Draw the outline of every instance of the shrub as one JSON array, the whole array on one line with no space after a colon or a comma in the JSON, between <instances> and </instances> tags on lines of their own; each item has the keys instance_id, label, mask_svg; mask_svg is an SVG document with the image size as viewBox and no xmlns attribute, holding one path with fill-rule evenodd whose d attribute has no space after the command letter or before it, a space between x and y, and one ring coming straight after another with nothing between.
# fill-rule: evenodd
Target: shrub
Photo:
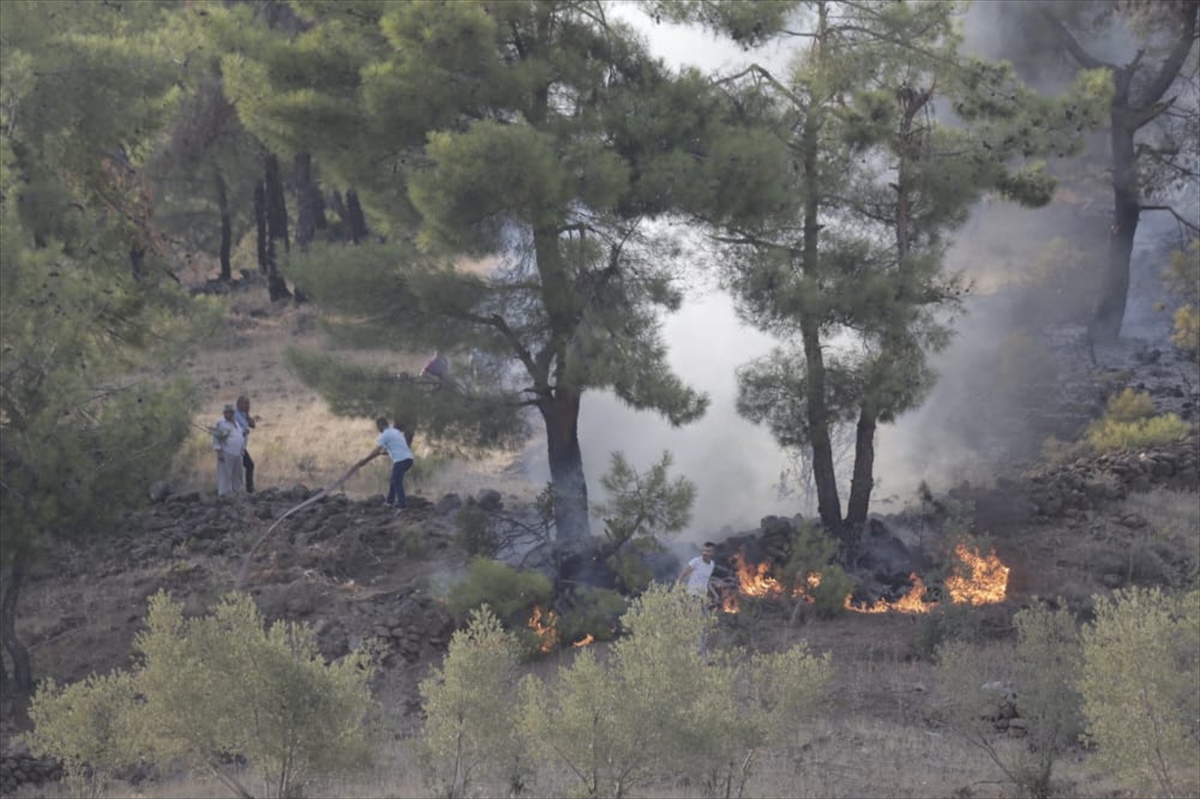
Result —
<instances>
[{"instance_id":1,"label":"shrub","mask_svg":"<svg viewBox=\"0 0 1200 799\"><path fill-rule=\"evenodd\" d=\"M419 747L428 783L440 797L465 797L477 783L499 779L517 793L528 777L521 740L516 726L515 670L517 661L516 643L489 608L485 606L473 612L467 626L453 635L443 665L419 685L427 717Z\"/></svg>"},{"instance_id":2,"label":"shrub","mask_svg":"<svg viewBox=\"0 0 1200 799\"><path fill-rule=\"evenodd\" d=\"M136 724L134 718L136 686L131 673L118 671L108 675L92 675L83 681L66 686L58 686L52 679L40 684L31 701L28 713L35 728L24 737L33 754L53 756L62 763L67 784L74 796L98 797L103 793L114 771L136 761Z\"/></svg>"},{"instance_id":3,"label":"shrub","mask_svg":"<svg viewBox=\"0 0 1200 799\"><path fill-rule=\"evenodd\" d=\"M1174 311L1173 318L1175 331L1172 339L1176 346L1193 355L1200 351L1200 239L1193 239L1186 251L1180 250L1172 254L1170 267L1167 274L1168 282L1174 292L1182 298L1182 304Z\"/></svg>"},{"instance_id":4,"label":"shrub","mask_svg":"<svg viewBox=\"0 0 1200 799\"><path fill-rule=\"evenodd\" d=\"M547 683L531 675L522 681L522 728L539 756L561 759L578 780L578 789L586 796L621 796L652 778L699 774L711 795L740 796L760 750L792 734L821 695L831 672L827 659L810 657L802 645L784 653L746 657L736 652L702 653L701 640L711 626L711 619L703 614L696 599L680 588L655 586L634 602L621 623L630 633L615 644L607 665L600 663L590 649L579 650L570 666L560 670L556 679Z\"/></svg>"},{"instance_id":5,"label":"shrub","mask_svg":"<svg viewBox=\"0 0 1200 799\"><path fill-rule=\"evenodd\" d=\"M791 593L800 588L810 600L818 616L828 618L845 612L845 599L854 591L854 582L835 561L838 554L838 544L836 540L816 524L799 519L789 543L789 557L781 572L782 581Z\"/></svg>"},{"instance_id":6,"label":"shrub","mask_svg":"<svg viewBox=\"0 0 1200 799\"><path fill-rule=\"evenodd\" d=\"M136 683L145 700L136 713L143 733L142 742L160 763L178 759L212 772L240 793L246 791L216 765L221 752L243 755L258 770L267 796L297 796L311 779L362 768L369 762L372 745L368 717L373 705L368 684L374 670L375 657L363 648L327 665L319 653L312 630L301 624L278 622L267 628L251 597L230 593L207 617L184 619L181 607L161 591L151 598L146 630L138 635L134 645L144 662Z\"/></svg>"},{"instance_id":7,"label":"shrub","mask_svg":"<svg viewBox=\"0 0 1200 799\"><path fill-rule=\"evenodd\" d=\"M539 572L519 570L500 561L482 557L471 560L466 578L449 593L448 606L452 614L459 619L465 618L469 612L487 604L500 619L511 626L516 624L521 613L536 605L545 606L551 597L553 587L549 578Z\"/></svg>"},{"instance_id":8,"label":"shrub","mask_svg":"<svg viewBox=\"0 0 1200 799\"><path fill-rule=\"evenodd\" d=\"M934 658L943 645L951 643L978 643L984 640L983 626L980 612L974 606L957 604L942 601L918 618L912 646L915 654L922 658Z\"/></svg>"},{"instance_id":9,"label":"shrub","mask_svg":"<svg viewBox=\"0 0 1200 799\"><path fill-rule=\"evenodd\" d=\"M490 527L488 513L477 504L469 503L459 511L456 521L458 529L455 541L459 548L471 556L494 557L498 550L498 542L496 534Z\"/></svg>"},{"instance_id":10,"label":"shrub","mask_svg":"<svg viewBox=\"0 0 1200 799\"><path fill-rule=\"evenodd\" d=\"M1148 393L1141 393L1128 388L1108 400L1105 416L1089 425L1086 434L1086 439L1094 451L1101 453L1152 446L1179 440L1190 433L1191 425L1174 414L1155 416L1153 403Z\"/></svg>"},{"instance_id":11,"label":"shrub","mask_svg":"<svg viewBox=\"0 0 1200 799\"><path fill-rule=\"evenodd\" d=\"M617 591L601 588L585 586L577 589L571 594L571 607L559 616L558 629L564 643L574 643L590 635L596 640L602 641L611 640L614 636L620 616L627 610L627 600Z\"/></svg>"},{"instance_id":12,"label":"shrub","mask_svg":"<svg viewBox=\"0 0 1200 799\"><path fill-rule=\"evenodd\" d=\"M1081 699L1075 686L1081 670L1082 652L1074 617L1067 611L1036 606L1019 612L1015 618L1018 631L1017 643L981 646L961 641L947 643L938 650L939 682L946 700L947 719L952 726L986 754L1021 792L1038 799L1049 796L1054 759L1064 746L1079 737ZM997 744L997 726L1009 728L1018 709L1027 738L1027 745L1009 749Z\"/></svg>"},{"instance_id":13,"label":"shrub","mask_svg":"<svg viewBox=\"0 0 1200 799\"><path fill-rule=\"evenodd\" d=\"M670 480L668 473L672 463L672 455L667 451L646 473L637 473L619 451L611 454L610 468L601 478L601 484L608 493L608 502L595 504L594 512L604 519L608 551L615 554L627 541L677 533L688 525L696 493L695 485L683 477Z\"/></svg>"},{"instance_id":14,"label":"shrub","mask_svg":"<svg viewBox=\"0 0 1200 799\"><path fill-rule=\"evenodd\" d=\"M1196 795L1200 788L1195 766L1198 757L1197 720L1200 716L1200 697L1196 689L1200 676L1200 590L1176 598L1155 589L1128 589L1111 598L1095 597L1095 620L1083 630L1083 668L1079 688L1083 696L1088 731L1097 746L1097 762L1112 769L1119 779L1141 795L1173 797Z\"/></svg>"}]
</instances>

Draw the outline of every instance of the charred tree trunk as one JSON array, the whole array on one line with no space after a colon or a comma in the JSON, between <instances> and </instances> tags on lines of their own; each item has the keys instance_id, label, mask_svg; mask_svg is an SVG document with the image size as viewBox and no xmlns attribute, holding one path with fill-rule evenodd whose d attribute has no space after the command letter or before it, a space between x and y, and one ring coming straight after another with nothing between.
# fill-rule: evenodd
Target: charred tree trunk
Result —
<instances>
[{"instance_id":1,"label":"charred tree trunk","mask_svg":"<svg viewBox=\"0 0 1200 799\"><path fill-rule=\"evenodd\" d=\"M876 414L873 410L864 405L857 424L854 467L847 507L846 524L849 538L856 539L865 524L869 510L870 499L874 486L873 468L874 456L874 438L877 426ZM857 545L857 540L851 540L847 542Z\"/></svg>"},{"instance_id":2,"label":"charred tree trunk","mask_svg":"<svg viewBox=\"0 0 1200 799\"><path fill-rule=\"evenodd\" d=\"M144 276L145 260L145 247L132 247L129 253L132 279L136 282L140 282Z\"/></svg>"},{"instance_id":3,"label":"charred tree trunk","mask_svg":"<svg viewBox=\"0 0 1200 799\"><path fill-rule=\"evenodd\" d=\"M218 169L215 174L216 196L220 217L220 227L221 231L219 252L220 272L219 280L227 282L232 281L231 253L232 249L232 220L227 197L227 185L222 173Z\"/></svg>"},{"instance_id":4,"label":"charred tree trunk","mask_svg":"<svg viewBox=\"0 0 1200 799\"><path fill-rule=\"evenodd\" d=\"M257 261L261 272L265 275L269 274L270 260L265 193L264 183L260 181L255 187L253 199L256 227L256 247Z\"/></svg>"},{"instance_id":5,"label":"charred tree trunk","mask_svg":"<svg viewBox=\"0 0 1200 799\"><path fill-rule=\"evenodd\" d=\"M287 215L286 202L277 156L269 154L266 159L264 183L267 231L267 258L268 266L267 273L269 297L272 302L291 298L291 294L283 277L279 274L277 260L278 255L277 242L282 242L284 252L289 252Z\"/></svg>"},{"instance_id":6,"label":"charred tree trunk","mask_svg":"<svg viewBox=\"0 0 1200 799\"><path fill-rule=\"evenodd\" d=\"M0 605L0 642L11 659L13 666L13 682L18 691L28 695L33 689L32 672L28 650L20 640L16 631L17 604L23 581L27 555L24 547L18 546L14 552Z\"/></svg>"},{"instance_id":7,"label":"charred tree trunk","mask_svg":"<svg viewBox=\"0 0 1200 799\"><path fill-rule=\"evenodd\" d=\"M356 244L362 242L369 232L366 223L365 216L358 198L357 192L353 189L349 189L346 194L347 216L348 229L351 241Z\"/></svg>"},{"instance_id":8,"label":"charred tree trunk","mask_svg":"<svg viewBox=\"0 0 1200 799\"><path fill-rule=\"evenodd\" d=\"M294 160L294 186L297 204L296 243L301 252L306 252L310 243L315 239L317 231L325 229L324 204L315 179L311 155L307 153L298 153Z\"/></svg>"},{"instance_id":9,"label":"charred tree trunk","mask_svg":"<svg viewBox=\"0 0 1200 799\"><path fill-rule=\"evenodd\" d=\"M587 538L590 534L588 496L578 435L578 420L582 395L577 391L559 388L539 404L547 432L548 457L554 494L554 508L556 535L559 540Z\"/></svg>"}]
</instances>

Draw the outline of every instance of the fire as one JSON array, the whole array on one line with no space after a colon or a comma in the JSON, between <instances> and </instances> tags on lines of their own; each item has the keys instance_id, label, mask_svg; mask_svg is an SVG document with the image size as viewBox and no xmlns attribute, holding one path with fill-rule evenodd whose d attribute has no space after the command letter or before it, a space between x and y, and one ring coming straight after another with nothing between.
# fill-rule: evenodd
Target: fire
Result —
<instances>
[{"instance_id":1,"label":"fire","mask_svg":"<svg viewBox=\"0 0 1200 799\"><path fill-rule=\"evenodd\" d=\"M926 588L920 576L914 572L909 577L913 584L909 591L894 603L890 603L883 599L879 599L872 605L854 605L851 601L851 596L847 595L843 606L852 611L863 613L883 613L889 611L894 611L908 613L927 613L930 607L923 600Z\"/></svg>"},{"instance_id":2,"label":"fire","mask_svg":"<svg viewBox=\"0 0 1200 799\"><path fill-rule=\"evenodd\" d=\"M1001 562L993 552L986 557L981 557L977 549L969 551L964 543L959 543L955 549L955 554L959 561L969 572L969 577L964 577L956 567L954 572L945 582L953 603L978 605L1002 602L1005 597L1010 569Z\"/></svg>"},{"instance_id":3,"label":"fire","mask_svg":"<svg viewBox=\"0 0 1200 799\"><path fill-rule=\"evenodd\" d=\"M537 634L540 640L539 651L546 653L552 651L558 642L558 635L556 627L556 618L553 611L548 611L545 615L546 624L542 624L543 613L539 605L534 605L530 618L526 626Z\"/></svg>"},{"instance_id":4,"label":"fire","mask_svg":"<svg viewBox=\"0 0 1200 799\"><path fill-rule=\"evenodd\" d=\"M769 562L764 562L753 566L747 563L743 554L740 550L732 556L737 572L740 593L750 596L760 597L783 593L783 586L773 577L769 575L771 566Z\"/></svg>"},{"instance_id":5,"label":"fire","mask_svg":"<svg viewBox=\"0 0 1200 799\"><path fill-rule=\"evenodd\" d=\"M586 646L594 642L594 636L589 633L582 639L573 643L572 646L578 648Z\"/></svg>"}]
</instances>

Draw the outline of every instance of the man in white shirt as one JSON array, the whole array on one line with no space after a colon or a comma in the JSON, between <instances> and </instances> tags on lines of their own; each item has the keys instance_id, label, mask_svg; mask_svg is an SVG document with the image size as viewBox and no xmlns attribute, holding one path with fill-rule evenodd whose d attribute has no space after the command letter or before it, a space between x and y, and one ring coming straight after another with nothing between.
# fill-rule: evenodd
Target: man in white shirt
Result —
<instances>
[{"instance_id":1,"label":"man in white shirt","mask_svg":"<svg viewBox=\"0 0 1200 799\"><path fill-rule=\"evenodd\" d=\"M678 577L677 582L685 583L689 593L696 597L707 598L709 591L709 582L712 576L715 565L713 559L715 545L710 542L704 542L700 555L691 559L685 566Z\"/></svg>"},{"instance_id":2,"label":"man in white shirt","mask_svg":"<svg viewBox=\"0 0 1200 799\"><path fill-rule=\"evenodd\" d=\"M218 495L223 496L230 494L240 495L243 487L243 467L242 458L245 447L245 438L240 427L235 420L235 406L227 403L223 409L223 418L217 421L212 430L213 446L217 456L217 471Z\"/></svg>"},{"instance_id":3,"label":"man in white shirt","mask_svg":"<svg viewBox=\"0 0 1200 799\"><path fill-rule=\"evenodd\" d=\"M376 454L388 454L392 463L392 470L389 485L389 492L384 503L390 506L394 504L398 513L406 509L407 504L403 481L404 476L414 463L414 458L411 448L413 433L411 429L405 429L400 424L390 425L386 418L379 418L376 423L380 433L377 443Z\"/></svg>"}]
</instances>

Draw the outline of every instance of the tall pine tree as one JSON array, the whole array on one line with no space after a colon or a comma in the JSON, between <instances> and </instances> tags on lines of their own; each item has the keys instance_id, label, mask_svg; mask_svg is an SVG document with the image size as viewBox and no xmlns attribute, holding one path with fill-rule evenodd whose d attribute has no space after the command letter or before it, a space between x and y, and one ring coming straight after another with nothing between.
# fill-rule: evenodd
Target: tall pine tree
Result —
<instances>
[{"instance_id":1,"label":"tall pine tree","mask_svg":"<svg viewBox=\"0 0 1200 799\"><path fill-rule=\"evenodd\" d=\"M502 365L477 390L429 392L422 384L394 381L318 356L297 353L293 363L342 412L369 414L392 408L444 439L495 441L520 431L523 409L533 409L545 432L558 536L573 539L589 534L588 497L577 424L586 392L607 389L635 408L657 411L677 426L701 416L708 401L669 370L659 320L681 302L677 242L650 220L701 208L722 219L752 215L776 197L783 151L777 142L740 125L737 108L696 73L673 74L649 54L633 30L606 17L607 3L525 0L513 2L355 4L303 3L298 6L315 24L293 43L302 52L310 40L328 43L306 86L250 96L253 76L271 81L270 66L242 64L248 125L321 159L332 178L360 188L364 206L386 242L292 253L290 269L321 306L338 313L344 340L415 350L436 348L454 357L475 350L475 362ZM464 258L479 259L477 268L464 268Z\"/></svg>"}]
</instances>

